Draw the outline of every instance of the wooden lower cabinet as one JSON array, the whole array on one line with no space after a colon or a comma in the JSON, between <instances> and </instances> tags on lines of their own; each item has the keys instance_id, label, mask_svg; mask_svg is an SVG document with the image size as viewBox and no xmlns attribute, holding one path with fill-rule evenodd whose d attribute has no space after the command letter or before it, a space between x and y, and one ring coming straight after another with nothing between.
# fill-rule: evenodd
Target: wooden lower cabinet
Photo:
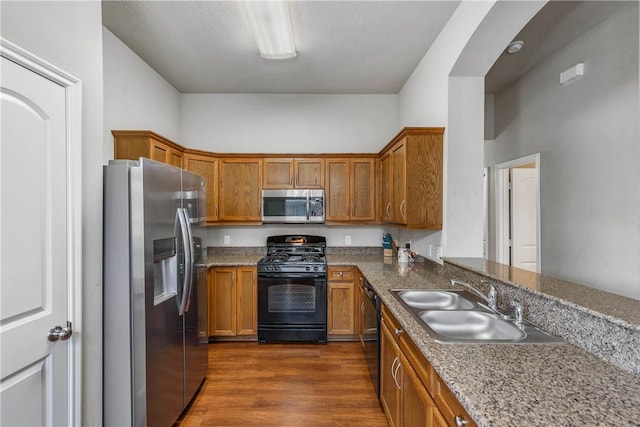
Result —
<instances>
[{"instance_id":1,"label":"wooden lower cabinet","mask_svg":"<svg viewBox=\"0 0 640 427\"><path fill-rule=\"evenodd\" d=\"M463 425L470 427L476 426L464 409L427 361L420 353L390 313L383 306L381 330L380 376L381 380L380 400L391 427L435 426L440 427Z\"/></svg>"},{"instance_id":2,"label":"wooden lower cabinet","mask_svg":"<svg viewBox=\"0 0 640 427\"><path fill-rule=\"evenodd\" d=\"M329 339L346 339L355 340L358 338L356 309L357 303L356 280L357 269L354 267L328 267L328 273L327 318L327 331Z\"/></svg>"},{"instance_id":3,"label":"wooden lower cabinet","mask_svg":"<svg viewBox=\"0 0 640 427\"><path fill-rule=\"evenodd\" d=\"M216 267L210 268L208 273L209 295L209 336L214 337L257 336L257 267L242 267Z\"/></svg>"},{"instance_id":4,"label":"wooden lower cabinet","mask_svg":"<svg viewBox=\"0 0 640 427\"><path fill-rule=\"evenodd\" d=\"M383 323L381 342L381 402L387 416L390 426L395 427L434 426L433 417L435 405L428 392L394 340L392 331Z\"/></svg>"}]
</instances>

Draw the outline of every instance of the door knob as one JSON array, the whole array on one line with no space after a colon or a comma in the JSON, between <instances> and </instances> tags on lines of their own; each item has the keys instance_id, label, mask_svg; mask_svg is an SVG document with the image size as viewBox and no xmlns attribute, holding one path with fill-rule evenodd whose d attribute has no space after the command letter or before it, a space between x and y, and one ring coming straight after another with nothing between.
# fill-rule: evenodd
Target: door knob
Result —
<instances>
[{"instance_id":1,"label":"door knob","mask_svg":"<svg viewBox=\"0 0 640 427\"><path fill-rule=\"evenodd\" d=\"M72 327L72 323L69 321L67 321L67 327L55 326L54 328L50 329L47 336L49 341L54 342L60 340L68 340L71 336L73 332Z\"/></svg>"}]
</instances>

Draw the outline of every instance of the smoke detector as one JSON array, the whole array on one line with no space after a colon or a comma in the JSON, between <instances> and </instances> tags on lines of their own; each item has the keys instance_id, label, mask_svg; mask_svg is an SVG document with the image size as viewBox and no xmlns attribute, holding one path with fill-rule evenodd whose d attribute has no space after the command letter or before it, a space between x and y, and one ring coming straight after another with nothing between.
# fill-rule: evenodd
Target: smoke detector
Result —
<instances>
[{"instance_id":1,"label":"smoke detector","mask_svg":"<svg viewBox=\"0 0 640 427\"><path fill-rule=\"evenodd\" d=\"M512 41L508 46L506 50L508 54L514 54L520 51L524 45L524 41Z\"/></svg>"}]
</instances>

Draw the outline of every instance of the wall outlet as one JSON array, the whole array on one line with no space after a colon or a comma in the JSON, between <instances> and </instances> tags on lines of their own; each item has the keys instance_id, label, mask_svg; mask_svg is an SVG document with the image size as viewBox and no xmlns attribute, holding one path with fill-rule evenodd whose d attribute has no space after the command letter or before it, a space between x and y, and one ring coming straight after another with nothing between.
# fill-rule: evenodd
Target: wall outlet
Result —
<instances>
[{"instance_id":1,"label":"wall outlet","mask_svg":"<svg viewBox=\"0 0 640 427\"><path fill-rule=\"evenodd\" d=\"M427 255L430 257L434 256L433 255L433 248L431 243L428 243L427 248Z\"/></svg>"},{"instance_id":2,"label":"wall outlet","mask_svg":"<svg viewBox=\"0 0 640 427\"><path fill-rule=\"evenodd\" d=\"M413 248L412 239L410 239L406 241L406 244L409 244L409 248Z\"/></svg>"},{"instance_id":3,"label":"wall outlet","mask_svg":"<svg viewBox=\"0 0 640 427\"><path fill-rule=\"evenodd\" d=\"M230 245L230 235L224 235L223 238L223 244L226 245Z\"/></svg>"},{"instance_id":4,"label":"wall outlet","mask_svg":"<svg viewBox=\"0 0 640 427\"><path fill-rule=\"evenodd\" d=\"M440 246L436 246L436 257L440 259L441 257L442 259L442 247Z\"/></svg>"},{"instance_id":5,"label":"wall outlet","mask_svg":"<svg viewBox=\"0 0 640 427\"><path fill-rule=\"evenodd\" d=\"M351 245L352 243L351 237L350 235L346 235L345 238L345 244L347 245Z\"/></svg>"}]
</instances>

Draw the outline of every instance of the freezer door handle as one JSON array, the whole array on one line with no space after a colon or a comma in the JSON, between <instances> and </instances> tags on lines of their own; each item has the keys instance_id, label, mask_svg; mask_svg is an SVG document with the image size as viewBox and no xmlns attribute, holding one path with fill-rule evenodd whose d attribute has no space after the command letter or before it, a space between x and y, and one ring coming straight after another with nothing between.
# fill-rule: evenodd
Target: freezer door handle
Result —
<instances>
[{"instance_id":1,"label":"freezer door handle","mask_svg":"<svg viewBox=\"0 0 640 427\"><path fill-rule=\"evenodd\" d=\"M183 281L179 284L181 292L179 292L179 304L178 309L181 316L188 310L188 305L190 298L192 281L193 265L193 254L191 229L187 212L185 208L178 208L177 213L180 231L180 236L178 244L182 244L182 252L184 255L184 268Z\"/></svg>"}]
</instances>

